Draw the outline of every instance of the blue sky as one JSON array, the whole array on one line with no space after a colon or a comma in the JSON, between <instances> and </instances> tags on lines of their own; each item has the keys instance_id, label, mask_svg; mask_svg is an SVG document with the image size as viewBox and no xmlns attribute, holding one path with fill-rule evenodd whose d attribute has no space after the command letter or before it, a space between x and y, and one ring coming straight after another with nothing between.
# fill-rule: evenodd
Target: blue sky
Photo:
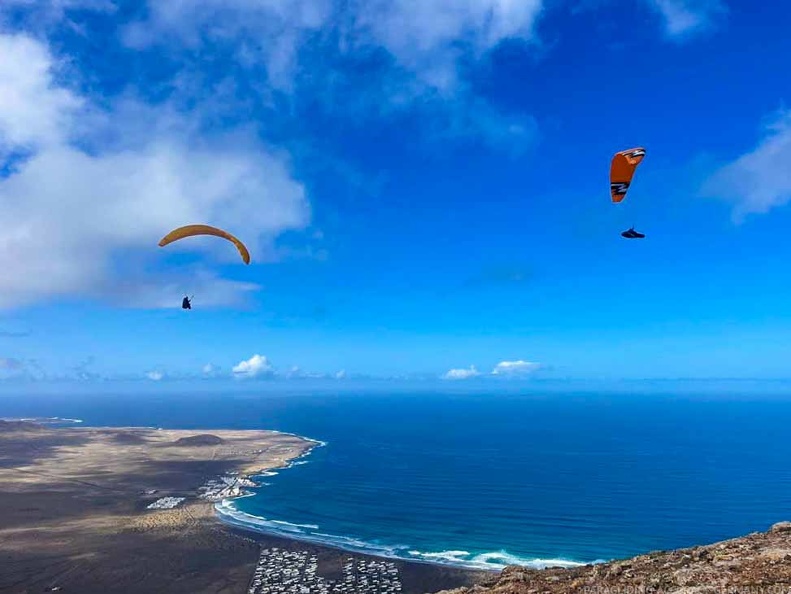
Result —
<instances>
[{"instance_id":1,"label":"blue sky","mask_svg":"<svg viewBox=\"0 0 791 594\"><path fill-rule=\"evenodd\" d=\"M734 0L467 0L463 1L203 0L176 2L89 0L6 0L0 9L0 216L6 234L0 244L0 372L8 379L134 379L335 376L486 378L786 378L791 357L791 245L786 240L791 223L791 79L786 75L791 7ZM232 246L220 240L192 240L160 250L156 242L171 228L194 221L218 225L236 233L251 249L253 263L244 267ZM648 149L627 199L616 207L610 203L607 175L612 153L637 145ZM625 241L618 233L631 225L648 235L645 241ZM183 293L195 294L192 312L179 309Z\"/></svg>"}]
</instances>

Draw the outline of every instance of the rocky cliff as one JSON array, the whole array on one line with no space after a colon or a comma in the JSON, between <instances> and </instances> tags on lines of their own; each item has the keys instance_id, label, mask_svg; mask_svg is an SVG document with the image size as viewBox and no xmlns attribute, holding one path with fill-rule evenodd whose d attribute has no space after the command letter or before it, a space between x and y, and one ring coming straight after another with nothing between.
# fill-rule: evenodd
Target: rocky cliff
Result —
<instances>
[{"instance_id":1,"label":"rocky cliff","mask_svg":"<svg viewBox=\"0 0 791 594\"><path fill-rule=\"evenodd\" d=\"M710 545L670 551L653 552L629 559L569 569L534 570L520 567L508 567L497 577L475 587L446 591L442 594L554 594L558 593L609 594L791 594L791 522L781 522L773 526L768 532L756 533Z\"/></svg>"}]
</instances>

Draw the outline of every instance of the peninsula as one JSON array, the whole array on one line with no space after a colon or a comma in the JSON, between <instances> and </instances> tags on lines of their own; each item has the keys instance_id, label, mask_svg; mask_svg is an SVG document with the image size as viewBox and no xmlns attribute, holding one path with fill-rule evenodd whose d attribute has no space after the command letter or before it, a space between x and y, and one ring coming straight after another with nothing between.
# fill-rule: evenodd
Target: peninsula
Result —
<instances>
[{"instance_id":1,"label":"peninsula","mask_svg":"<svg viewBox=\"0 0 791 594\"><path fill-rule=\"evenodd\" d=\"M227 497L237 497L254 484L249 476L285 466L308 453L320 442L272 431L202 430L172 430L148 428L55 428L25 421L0 421L0 592L21 593L56 591L95 594L107 592L189 594L261 593L275 576L269 568L286 572L297 592L312 584L312 591L376 593L383 587L392 592L413 594L475 584L483 573L426 564L391 561L237 529L218 521L214 508L215 502Z\"/></svg>"}]
</instances>

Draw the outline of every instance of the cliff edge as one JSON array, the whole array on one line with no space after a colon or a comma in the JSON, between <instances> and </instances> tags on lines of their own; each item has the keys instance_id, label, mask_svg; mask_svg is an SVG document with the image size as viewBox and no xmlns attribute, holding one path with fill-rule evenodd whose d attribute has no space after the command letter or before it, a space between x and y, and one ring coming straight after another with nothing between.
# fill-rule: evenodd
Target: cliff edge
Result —
<instances>
[{"instance_id":1,"label":"cliff edge","mask_svg":"<svg viewBox=\"0 0 791 594\"><path fill-rule=\"evenodd\" d=\"M616 593L643 594L759 594L791 594L791 522L780 522L767 531L708 545L668 551L652 552L629 559L568 569L553 569L537 570L514 566L504 569L500 575L476 586L445 591L441 594L612 594Z\"/></svg>"}]
</instances>

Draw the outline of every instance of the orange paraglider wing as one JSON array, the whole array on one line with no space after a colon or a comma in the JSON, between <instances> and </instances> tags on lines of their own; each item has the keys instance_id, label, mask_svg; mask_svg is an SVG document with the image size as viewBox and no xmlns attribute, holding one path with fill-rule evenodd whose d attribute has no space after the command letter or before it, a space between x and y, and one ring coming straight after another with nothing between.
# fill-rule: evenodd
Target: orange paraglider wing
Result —
<instances>
[{"instance_id":1,"label":"orange paraglider wing","mask_svg":"<svg viewBox=\"0 0 791 594\"><path fill-rule=\"evenodd\" d=\"M163 247L175 241L188 237L199 235L209 235L223 238L233 243L237 248L245 264L250 264L250 255L248 250L244 244L234 236L227 232L221 229L207 225L195 224L177 228L170 232L159 241L159 246Z\"/></svg>"},{"instance_id":2,"label":"orange paraglider wing","mask_svg":"<svg viewBox=\"0 0 791 594\"><path fill-rule=\"evenodd\" d=\"M641 147L620 151L614 155L611 163L610 176L611 194L612 202L617 203L621 202L625 197L630 185L636 169L643 159L646 153L645 149Z\"/></svg>"}]
</instances>

